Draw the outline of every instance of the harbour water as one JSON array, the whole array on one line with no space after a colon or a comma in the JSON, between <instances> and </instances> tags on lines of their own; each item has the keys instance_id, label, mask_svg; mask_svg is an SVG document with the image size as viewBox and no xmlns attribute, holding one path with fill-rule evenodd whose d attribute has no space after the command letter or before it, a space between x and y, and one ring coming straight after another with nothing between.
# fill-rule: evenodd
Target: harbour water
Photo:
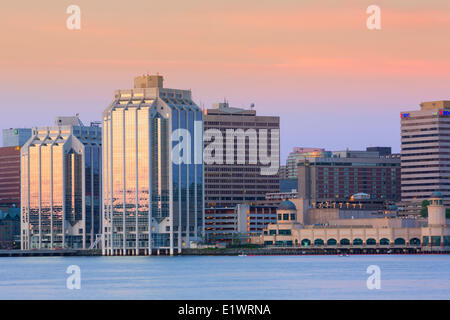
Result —
<instances>
[{"instance_id":1,"label":"harbour water","mask_svg":"<svg viewBox=\"0 0 450 320\"><path fill-rule=\"evenodd\" d=\"M291 299L450 299L450 255L353 255L349 256L190 256L114 257L10 257L0 258L0 299L227 299L278 299L286 300ZM73 264L81 269L81 289L67 289L67 268ZM369 276L366 269L372 265L378 266L381 271L381 288L369 290L366 283Z\"/></svg>"}]
</instances>

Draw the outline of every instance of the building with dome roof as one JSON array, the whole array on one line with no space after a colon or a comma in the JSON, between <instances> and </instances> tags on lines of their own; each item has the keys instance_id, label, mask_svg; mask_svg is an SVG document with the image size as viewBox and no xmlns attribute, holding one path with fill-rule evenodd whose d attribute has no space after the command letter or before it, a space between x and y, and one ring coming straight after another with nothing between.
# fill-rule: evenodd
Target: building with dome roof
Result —
<instances>
[{"instance_id":1,"label":"building with dome roof","mask_svg":"<svg viewBox=\"0 0 450 320\"><path fill-rule=\"evenodd\" d=\"M450 250L450 220L446 218L446 211L443 203L442 196L438 191L429 198L428 215L427 219L400 218L397 214L398 208L387 206L385 210L380 210L365 208L362 203L353 202L333 204L321 207L304 199L294 199L282 201L277 208L277 222L268 225L264 230L262 235L251 239L252 243L268 246L282 247L337 248L372 248L376 249L397 248L412 248L423 251L431 251Z\"/></svg>"},{"instance_id":2,"label":"building with dome roof","mask_svg":"<svg viewBox=\"0 0 450 320\"><path fill-rule=\"evenodd\" d=\"M292 201L288 200L284 200L278 205L277 210L282 211L292 211L290 210L296 211L296 207L294 203Z\"/></svg>"}]
</instances>

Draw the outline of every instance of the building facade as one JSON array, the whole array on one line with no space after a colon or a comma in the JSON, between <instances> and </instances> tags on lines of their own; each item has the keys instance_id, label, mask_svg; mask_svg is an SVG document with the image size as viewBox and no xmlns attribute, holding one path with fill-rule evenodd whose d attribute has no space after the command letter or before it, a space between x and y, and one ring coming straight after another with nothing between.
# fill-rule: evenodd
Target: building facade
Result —
<instances>
[{"instance_id":1,"label":"building facade","mask_svg":"<svg viewBox=\"0 0 450 320\"><path fill-rule=\"evenodd\" d=\"M20 249L20 208L8 208L0 211L0 249L4 249L8 250L15 249Z\"/></svg>"},{"instance_id":2,"label":"building facade","mask_svg":"<svg viewBox=\"0 0 450 320\"><path fill-rule=\"evenodd\" d=\"M23 146L31 137L32 133L32 129L28 128L10 128L8 129L3 129L2 133L3 137L3 147L8 147Z\"/></svg>"},{"instance_id":3,"label":"building facade","mask_svg":"<svg viewBox=\"0 0 450 320\"><path fill-rule=\"evenodd\" d=\"M21 249L53 249L62 248L85 249L90 247L95 241L101 229L101 128L94 123L89 126L84 126L78 117L58 117L53 127L38 127L33 129L32 138L21 148Z\"/></svg>"},{"instance_id":4,"label":"building facade","mask_svg":"<svg viewBox=\"0 0 450 320\"><path fill-rule=\"evenodd\" d=\"M441 192L443 196L444 202L447 206L450 204L450 101L434 101L430 102L425 102L420 105L420 110L401 112L401 168L402 180L401 185L402 201L416 202L420 202L428 198L432 192L437 191Z\"/></svg>"},{"instance_id":5,"label":"building facade","mask_svg":"<svg viewBox=\"0 0 450 320\"><path fill-rule=\"evenodd\" d=\"M205 224L206 240L210 243L231 243L238 244L247 243L251 237L261 235L264 229L271 223L276 223L276 205L261 205L244 203L246 204L239 204L234 207L222 208L217 208L211 207L205 209Z\"/></svg>"},{"instance_id":6,"label":"building facade","mask_svg":"<svg viewBox=\"0 0 450 320\"><path fill-rule=\"evenodd\" d=\"M279 172L279 160L280 156L279 139L280 118L273 116L257 116L255 110L250 110L229 107L227 102L215 104L213 108L206 110L204 121L205 139L205 204L207 208L214 207L218 208L233 207L240 203L264 200L266 193L279 192L280 185ZM221 151L214 154L206 152L214 142ZM270 166L275 170L268 174L263 171ZM270 158L270 164L266 163L261 158Z\"/></svg>"},{"instance_id":7,"label":"building facade","mask_svg":"<svg viewBox=\"0 0 450 320\"><path fill-rule=\"evenodd\" d=\"M20 146L13 146L11 147L4 147L0 148L0 207L5 208L11 207L15 207L20 208Z\"/></svg>"},{"instance_id":8,"label":"building facade","mask_svg":"<svg viewBox=\"0 0 450 320\"><path fill-rule=\"evenodd\" d=\"M450 246L450 230L444 207L440 193L434 193L431 197L428 209L428 220L408 219L396 217L388 210L374 210L356 206L357 207L332 208L298 208L293 202L288 200L281 203L277 210L277 223L268 225L261 236L252 238L252 243L270 246L297 247L354 248L395 248L416 247L424 251L435 251L448 250Z\"/></svg>"},{"instance_id":9,"label":"building facade","mask_svg":"<svg viewBox=\"0 0 450 320\"><path fill-rule=\"evenodd\" d=\"M202 126L203 114L200 108L193 102L190 91L164 88L162 76L145 75L135 78L134 89L119 90L115 91L113 101L103 114L103 211L105 224L103 231L103 255L146 255L162 251L172 254L202 240L204 227L203 216L203 177L202 144L203 130Z\"/></svg>"},{"instance_id":10,"label":"building facade","mask_svg":"<svg viewBox=\"0 0 450 320\"><path fill-rule=\"evenodd\" d=\"M302 161L298 162L298 192L300 198L304 198L313 199L313 201L339 201L349 199L351 195L358 193L368 193L372 199L382 199L388 201L400 201L400 163L399 159L384 158L379 157L378 152L355 151L343 151L341 152L333 152L333 157L327 158L309 158Z\"/></svg>"}]
</instances>

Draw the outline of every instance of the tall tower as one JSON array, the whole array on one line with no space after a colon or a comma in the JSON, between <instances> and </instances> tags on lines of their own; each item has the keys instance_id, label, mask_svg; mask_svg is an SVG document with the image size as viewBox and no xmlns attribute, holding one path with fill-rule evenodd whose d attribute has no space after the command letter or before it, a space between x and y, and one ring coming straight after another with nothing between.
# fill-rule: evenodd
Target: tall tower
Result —
<instances>
[{"instance_id":1,"label":"tall tower","mask_svg":"<svg viewBox=\"0 0 450 320\"><path fill-rule=\"evenodd\" d=\"M49 249L62 248L85 249L95 242L95 238L101 229L101 197L101 129L96 123L85 127L77 117L58 117L54 127L40 127L32 129L32 137L21 149L21 249Z\"/></svg>"},{"instance_id":2,"label":"tall tower","mask_svg":"<svg viewBox=\"0 0 450 320\"><path fill-rule=\"evenodd\" d=\"M401 112L401 187L402 201L420 202L429 198L432 193L436 191L441 192L446 206L450 205L450 186L449 182L450 176L450 159L447 155L450 149L450 140L448 137L450 133L450 101L433 101L421 103L421 110Z\"/></svg>"},{"instance_id":3,"label":"tall tower","mask_svg":"<svg viewBox=\"0 0 450 320\"><path fill-rule=\"evenodd\" d=\"M248 109L230 107L228 102L214 104L210 109L205 110L204 126L205 168L205 197L206 235L209 242L228 242L233 240L233 236L229 229L230 225L224 222L223 210L235 207L239 204L248 203L264 200L267 193L275 193L280 191L279 165L280 153L280 139L279 141L280 118L276 116L258 116L252 106ZM215 146L219 150L209 151L211 146Z\"/></svg>"},{"instance_id":4,"label":"tall tower","mask_svg":"<svg viewBox=\"0 0 450 320\"><path fill-rule=\"evenodd\" d=\"M175 250L179 252L193 243L201 240L203 228L203 212L202 111L192 100L190 91L163 88L163 76L144 75L134 79L134 89L120 90L115 91L113 101L103 114L103 173L104 244L103 255L147 255L153 252L163 251L173 254Z\"/></svg>"}]
</instances>

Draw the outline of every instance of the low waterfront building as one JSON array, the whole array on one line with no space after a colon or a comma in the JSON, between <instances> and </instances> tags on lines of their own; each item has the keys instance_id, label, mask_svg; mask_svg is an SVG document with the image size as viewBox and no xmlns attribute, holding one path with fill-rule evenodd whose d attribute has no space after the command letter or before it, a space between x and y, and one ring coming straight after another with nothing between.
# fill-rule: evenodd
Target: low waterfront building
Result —
<instances>
[{"instance_id":1,"label":"low waterfront building","mask_svg":"<svg viewBox=\"0 0 450 320\"><path fill-rule=\"evenodd\" d=\"M261 235L264 229L271 223L276 223L276 210L277 206L273 205L260 205L248 203L243 203L233 207L215 208L217 207L205 208L205 230L207 243L246 243L252 237Z\"/></svg>"},{"instance_id":2,"label":"low waterfront building","mask_svg":"<svg viewBox=\"0 0 450 320\"><path fill-rule=\"evenodd\" d=\"M309 200L301 199L288 200L281 202L277 209L277 223L268 225L261 236L252 238L252 243L270 246L305 247L366 247L413 246L425 248L436 248L441 249L450 246L450 230L441 194L437 192L432 195L428 209L428 219L417 219L403 218L396 216L394 207L384 210L376 210L357 206L341 207L333 207L318 208L310 205Z\"/></svg>"},{"instance_id":3,"label":"low waterfront building","mask_svg":"<svg viewBox=\"0 0 450 320\"><path fill-rule=\"evenodd\" d=\"M20 249L20 208L9 208L5 210L0 210L0 249Z\"/></svg>"}]
</instances>

